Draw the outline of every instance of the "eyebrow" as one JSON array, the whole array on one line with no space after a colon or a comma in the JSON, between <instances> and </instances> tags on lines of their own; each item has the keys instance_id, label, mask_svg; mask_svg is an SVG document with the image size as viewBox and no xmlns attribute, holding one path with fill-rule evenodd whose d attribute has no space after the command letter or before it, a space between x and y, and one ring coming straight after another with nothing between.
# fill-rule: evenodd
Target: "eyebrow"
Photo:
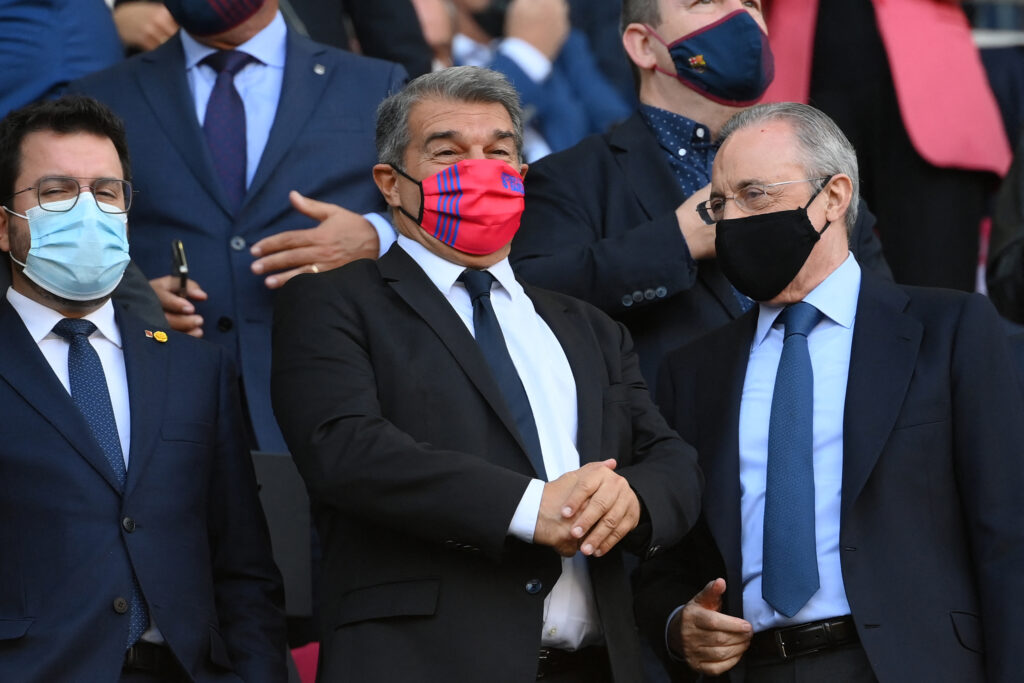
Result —
<instances>
[{"instance_id":1,"label":"eyebrow","mask_svg":"<svg viewBox=\"0 0 1024 683\"><path fill-rule=\"evenodd\" d=\"M432 142L436 140L451 140L459 138L461 135L457 130L446 130L429 134L424 141L423 147L426 148ZM509 130L495 129L492 134L496 140L515 139L515 134Z\"/></svg>"}]
</instances>

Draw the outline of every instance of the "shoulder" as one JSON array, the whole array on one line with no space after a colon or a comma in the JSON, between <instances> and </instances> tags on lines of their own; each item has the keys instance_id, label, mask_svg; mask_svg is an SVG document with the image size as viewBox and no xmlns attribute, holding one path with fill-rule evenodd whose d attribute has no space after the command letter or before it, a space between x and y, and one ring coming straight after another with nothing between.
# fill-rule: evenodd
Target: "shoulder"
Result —
<instances>
[{"instance_id":1,"label":"shoulder","mask_svg":"<svg viewBox=\"0 0 1024 683\"><path fill-rule=\"evenodd\" d=\"M329 68L334 67L332 74L335 79L340 77L359 79L385 87L395 78L404 80L406 76L404 68L398 64L388 61L356 54L314 41L291 31L288 36L287 50L287 59L315 58L318 64ZM309 72L319 74L317 70Z\"/></svg>"}]
</instances>

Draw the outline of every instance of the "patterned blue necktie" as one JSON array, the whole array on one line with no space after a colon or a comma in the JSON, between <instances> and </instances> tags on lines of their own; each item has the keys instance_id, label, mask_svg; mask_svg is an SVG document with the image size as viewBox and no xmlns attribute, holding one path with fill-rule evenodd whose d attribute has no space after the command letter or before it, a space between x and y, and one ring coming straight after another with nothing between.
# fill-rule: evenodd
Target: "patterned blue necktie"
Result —
<instances>
[{"instance_id":1,"label":"patterned blue necktie","mask_svg":"<svg viewBox=\"0 0 1024 683\"><path fill-rule=\"evenodd\" d=\"M74 402L83 415L112 470L122 491L126 480L126 470L119 436L104 371L99 356L87 338L98 328L89 320L65 318L56 324L52 331L69 342L68 365L71 395ZM133 574L132 594L129 604L130 617L127 647L133 645L150 624L147 609L137 581Z\"/></svg>"},{"instance_id":2,"label":"patterned blue necktie","mask_svg":"<svg viewBox=\"0 0 1024 683\"><path fill-rule=\"evenodd\" d=\"M537 428L527 394L510 355L490 299L490 290L495 278L487 271L467 269L457 278L465 285L473 304L473 320L476 340L512 414L526 449L528 457L539 478L547 480Z\"/></svg>"},{"instance_id":3,"label":"patterned blue necktie","mask_svg":"<svg viewBox=\"0 0 1024 683\"><path fill-rule=\"evenodd\" d=\"M821 312L805 301L788 306L779 317L785 323L785 339L779 362L772 402L769 428L763 540L762 596L775 610L788 617L793 617L819 588L815 533L815 502L813 456L813 375L806 337L822 317Z\"/></svg>"},{"instance_id":4,"label":"patterned blue necktie","mask_svg":"<svg viewBox=\"0 0 1024 683\"><path fill-rule=\"evenodd\" d=\"M217 71L217 77L207 105L203 126L204 134L212 154L214 165L233 208L237 210L245 196L246 188L246 120L243 102L234 85L234 76L249 63L256 60L251 55L233 50L222 50L211 54L201 61Z\"/></svg>"}]
</instances>

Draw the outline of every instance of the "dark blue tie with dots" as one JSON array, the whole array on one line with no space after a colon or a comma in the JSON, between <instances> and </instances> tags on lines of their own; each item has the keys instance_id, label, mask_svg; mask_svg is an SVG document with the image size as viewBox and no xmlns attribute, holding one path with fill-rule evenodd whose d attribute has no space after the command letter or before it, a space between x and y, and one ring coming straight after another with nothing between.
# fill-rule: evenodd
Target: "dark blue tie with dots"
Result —
<instances>
[{"instance_id":1,"label":"dark blue tie with dots","mask_svg":"<svg viewBox=\"0 0 1024 683\"><path fill-rule=\"evenodd\" d=\"M69 342L68 365L71 396L74 402L83 415L112 470L122 491L126 480L126 470L119 436L105 376L99 356L89 341L89 335L96 331L96 326L88 320L65 318L56 324L52 331ZM133 574L132 592L129 607L130 620L127 646L133 645L147 628L149 621L147 610L139 585Z\"/></svg>"},{"instance_id":2,"label":"dark blue tie with dots","mask_svg":"<svg viewBox=\"0 0 1024 683\"><path fill-rule=\"evenodd\" d=\"M246 192L246 120L243 102L235 87L234 76L249 63L256 60L251 55L233 50L223 50L211 54L201 61L217 71L217 77L207 105L203 126L204 134L212 154L213 162L233 209L237 209L241 204Z\"/></svg>"},{"instance_id":3,"label":"dark blue tie with dots","mask_svg":"<svg viewBox=\"0 0 1024 683\"><path fill-rule=\"evenodd\" d=\"M475 338L512 414L526 449L527 455L539 478L546 480L546 473L536 425L527 394L509 353L501 328L490 299L490 290L495 278L487 271L467 269L458 278L465 286L472 300Z\"/></svg>"},{"instance_id":4,"label":"dark blue tie with dots","mask_svg":"<svg viewBox=\"0 0 1024 683\"><path fill-rule=\"evenodd\" d=\"M815 537L813 447L813 375L806 337L823 315L811 304L800 302L787 307L780 316L785 326L785 338L778 367L772 402L769 428L764 518L762 596L775 610L788 617L793 617L819 588Z\"/></svg>"}]
</instances>

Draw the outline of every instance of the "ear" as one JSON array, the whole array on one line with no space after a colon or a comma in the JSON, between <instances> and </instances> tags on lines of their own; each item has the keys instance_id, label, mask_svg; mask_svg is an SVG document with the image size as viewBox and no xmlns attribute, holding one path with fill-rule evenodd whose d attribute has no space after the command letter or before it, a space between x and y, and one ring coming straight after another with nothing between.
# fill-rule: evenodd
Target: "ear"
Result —
<instances>
[{"instance_id":1,"label":"ear","mask_svg":"<svg viewBox=\"0 0 1024 683\"><path fill-rule=\"evenodd\" d=\"M837 221L840 217L845 215L849 207L852 197L852 181L850 177L845 174L836 174L831 180L825 190L826 194L826 219L830 221Z\"/></svg>"},{"instance_id":2,"label":"ear","mask_svg":"<svg viewBox=\"0 0 1024 683\"><path fill-rule=\"evenodd\" d=\"M523 163L520 167L519 172L520 176L524 178L525 178L526 175L529 167L529 165L525 163Z\"/></svg>"},{"instance_id":3,"label":"ear","mask_svg":"<svg viewBox=\"0 0 1024 683\"><path fill-rule=\"evenodd\" d=\"M376 164L372 171L374 180L388 205L397 208L400 204L400 198L397 184L398 174L390 164Z\"/></svg>"},{"instance_id":4,"label":"ear","mask_svg":"<svg viewBox=\"0 0 1024 683\"><path fill-rule=\"evenodd\" d=\"M631 23L626 28L622 37L623 47L632 62L641 70L651 70L656 66L658 57L656 41L647 27L639 23Z\"/></svg>"},{"instance_id":5,"label":"ear","mask_svg":"<svg viewBox=\"0 0 1024 683\"><path fill-rule=\"evenodd\" d=\"M0 250L6 252L10 252L9 225L9 216L6 210L0 207Z\"/></svg>"}]
</instances>

